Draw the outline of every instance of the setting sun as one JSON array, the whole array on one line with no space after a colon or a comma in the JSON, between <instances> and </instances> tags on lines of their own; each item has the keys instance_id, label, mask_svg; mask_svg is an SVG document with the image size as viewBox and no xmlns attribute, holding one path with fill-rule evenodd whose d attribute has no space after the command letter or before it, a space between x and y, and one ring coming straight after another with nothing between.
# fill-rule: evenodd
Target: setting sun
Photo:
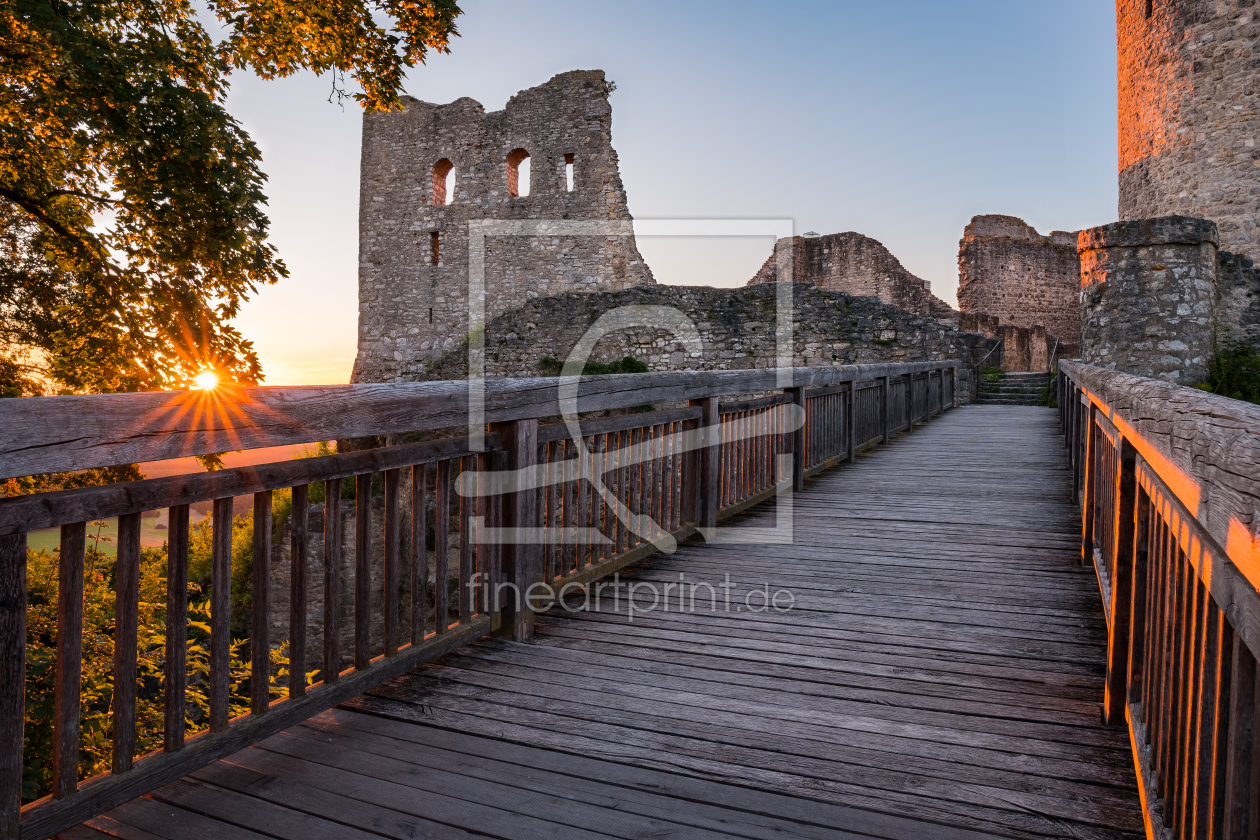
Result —
<instances>
[{"instance_id":1,"label":"setting sun","mask_svg":"<svg viewBox=\"0 0 1260 840\"><path fill-rule=\"evenodd\" d=\"M212 390L218 386L219 382L219 377L214 371L208 370L197 375L193 380L197 388L204 390Z\"/></svg>"}]
</instances>

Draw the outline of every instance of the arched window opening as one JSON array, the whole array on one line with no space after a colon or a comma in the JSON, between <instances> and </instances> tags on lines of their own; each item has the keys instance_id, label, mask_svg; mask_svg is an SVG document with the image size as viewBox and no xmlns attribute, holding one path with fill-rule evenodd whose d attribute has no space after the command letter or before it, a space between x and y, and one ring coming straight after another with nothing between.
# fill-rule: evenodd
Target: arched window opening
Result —
<instances>
[{"instance_id":1,"label":"arched window opening","mask_svg":"<svg viewBox=\"0 0 1260 840\"><path fill-rule=\"evenodd\" d=\"M530 156L526 150L519 148L510 152L507 157L507 181L509 197L522 197L530 195Z\"/></svg>"},{"instance_id":2,"label":"arched window opening","mask_svg":"<svg viewBox=\"0 0 1260 840\"><path fill-rule=\"evenodd\" d=\"M445 158L438 161L432 169L431 188L431 204L440 206L451 204L454 198L455 180L455 172L453 163Z\"/></svg>"},{"instance_id":3,"label":"arched window opening","mask_svg":"<svg viewBox=\"0 0 1260 840\"><path fill-rule=\"evenodd\" d=\"M440 264L440 248L439 233L435 231L430 233L430 263L435 266Z\"/></svg>"},{"instance_id":4,"label":"arched window opening","mask_svg":"<svg viewBox=\"0 0 1260 840\"><path fill-rule=\"evenodd\" d=\"M564 157L565 161L566 181L567 192L572 192L574 189L575 165L575 154L571 153L567 153Z\"/></svg>"}]
</instances>

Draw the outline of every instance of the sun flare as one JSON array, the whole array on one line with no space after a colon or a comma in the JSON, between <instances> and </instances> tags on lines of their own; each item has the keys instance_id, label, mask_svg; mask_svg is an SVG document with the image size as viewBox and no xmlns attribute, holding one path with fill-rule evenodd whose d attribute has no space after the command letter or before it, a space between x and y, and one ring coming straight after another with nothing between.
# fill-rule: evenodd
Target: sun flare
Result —
<instances>
[{"instance_id":1,"label":"sun flare","mask_svg":"<svg viewBox=\"0 0 1260 840\"><path fill-rule=\"evenodd\" d=\"M213 390L219 385L219 376L214 371L208 370L197 375L193 380L197 388L204 390Z\"/></svg>"}]
</instances>

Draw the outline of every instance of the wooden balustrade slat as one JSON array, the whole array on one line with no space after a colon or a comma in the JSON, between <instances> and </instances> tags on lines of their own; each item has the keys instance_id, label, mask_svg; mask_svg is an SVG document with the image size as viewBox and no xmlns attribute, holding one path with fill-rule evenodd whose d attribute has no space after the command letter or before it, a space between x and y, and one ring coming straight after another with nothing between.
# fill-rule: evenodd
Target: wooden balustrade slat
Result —
<instances>
[{"instance_id":1,"label":"wooden balustrade slat","mask_svg":"<svg viewBox=\"0 0 1260 840\"><path fill-rule=\"evenodd\" d=\"M847 450L845 459L850 463L854 463L856 456L856 440L858 435L857 392L855 384L850 382L846 396L846 407L843 439Z\"/></svg>"},{"instance_id":2,"label":"wooden balustrade slat","mask_svg":"<svg viewBox=\"0 0 1260 840\"><path fill-rule=\"evenodd\" d=\"M212 541L209 662L208 689L209 721L210 730L216 732L227 728L229 717L230 667L231 564L233 528L233 498L222 498L214 501L212 512Z\"/></svg>"},{"instance_id":3,"label":"wooden balustrade slat","mask_svg":"<svg viewBox=\"0 0 1260 840\"><path fill-rule=\"evenodd\" d=\"M415 645L423 640L426 634L427 608L427 582L428 578L426 517L427 513L427 464L420 464L411 468L412 505L410 519L411 536L407 564L410 583L410 610L411 644Z\"/></svg>"},{"instance_id":4,"label":"wooden balustrade slat","mask_svg":"<svg viewBox=\"0 0 1260 840\"><path fill-rule=\"evenodd\" d=\"M1231 661L1231 679L1228 704L1229 712L1229 727L1225 757L1225 788L1221 837L1225 840L1252 840L1260 829L1257 812L1260 801L1260 727L1256 712L1260 704L1260 672L1255 658L1241 638L1235 634L1232 640Z\"/></svg>"},{"instance_id":5,"label":"wooden balustrade slat","mask_svg":"<svg viewBox=\"0 0 1260 840\"><path fill-rule=\"evenodd\" d=\"M79 768L80 704L81 686L83 613L84 564L86 544L86 522L61 526L58 569L57 650L54 701L54 740L52 760L52 796L59 799L72 794L77 788Z\"/></svg>"},{"instance_id":6,"label":"wooden balustrade slat","mask_svg":"<svg viewBox=\"0 0 1260 840\"><path fill-rule=\"evenodd\" d=\"M371 660L370 640L371 618L371 575L372 511L371 496L373 475L369 473L356 477L355 522L355 558L353 667L357 670L367 669Z\"/></svg>"},{"instance_id":7,"label":"wooden balustrade slat","mask_svg":"<svg viewBox=\"0 0 1260 840\"><path fill-rule=\"evenodd\" d=\"M450 509L450 460L442 460L435 463L435 624L437 633L446 633L449 627L448 576L448 544Z\"/></svg>"},{"instance_id":8,"label":"wooden balustrade slat","mask_svg":"<svg viewBox=\"0 0 1260 840\"><path fill-rule=\"evenodd\" d=\"M1149 496L1136 477L1138 472L1135 456L1134 461L1135 477L1133 491L1135 501L1133 519L1133 550L1129 558L1130 578L1131 583L1128 633L1129 643L1125 656L1125 706L1145 703L1145 686L1150 677L1146 657L1149 649L1150 593L1149 574L1151 539L1151 516Z\"/></svg>"},{"instance_id":9,"label":"wooden balustrade slat","mask_svg":"<svg viewBox=\"0 0 1260 840\"><path fill-rule=\"evenodd\" d=\"M113 648L113 694L111 703L112 721L112 772L121 773L130 769L134 758L138 647L138 626L139 620L141 515L136 513L119 517L117 527L117 549L115 567L115 614Z\"/></svg>"},{"instance_id":10,"label":"wooden balustrade slat","mask_svg":"<svg viewBox=\"0 0 1260 840\"><path fill-rule=\"evenodd\" d=\"M168 508L167 559L167 589L165 627L166 636L164 670L164 751L175 752L183 747L185 733L187 669L188 591L188 576L190 521L190 509L186 504Z\"/></svg>"},{"instance_id":11,"label":"wooden balustrade slat","mask_svg":"<svg viewBox=\"0 0 1260 840\"><path fill-rule=\"evenodd\" d=\"M457 599L458 609L458 622L465 625L472 617L471 593L468 584L473 573L473 541L471 533L471 527L473 512L468 497L459 493L457 506L459 519ZM457 473L462 474L470 469L470 460L462 457L458 462Z\"/></svg>"},{"instance_id":12,"label":"wooden balustrade slat","mask_svg":"<svg viewBox=\"0 0 1260 840\"><path fill-rule=\"evenodd\" d=\"M250 680L251 712L256 715L266 714L270 700L270 606L272 538L272 490L255 493L253 500L253 532L251 612L251 637L250 641L251 659Z\"/></svg>"},{"instance_id":13,"label":"wooden balustrade slat","mask_svg":"<svg viewBox=\"0 0 1260 840\"><path fill-rule=\"evenodd\" d=\"M323 570L324 582L322 679L324 683L333 683L338 679L341 668L340 637L341 595L342 533L341 506L341 480L329 480L324 482L324 511Z\"/></svg>"},{"instance_id":14,"label":"wooden balustrade slat","mask_svg":"<svg viewBox=\"0 0 1260 840\"><path fill-rule=\"evenodd\" d=\"M392 469L384 472L383 572L382 629L383 655L394 656L400 643L398 624L399 620L400 558L401 539L400 526L400 469Z\"/></svg>"},{"instance_id":15,"label":"wooden balustrade slat","mask_svg":"<svg viewBox=\"0 0 1260 840\"><path fill-rule=\"evenodd\" d=\"M309 485L301 484L293 487L291 492L292 510L290 518L290 583L289 644L288 649L289 663L288 698L302 697L306 688L306 659L309 527Z\"/></svg>"},{"instance_id":16,"label":"wooden balustrade slat","mask_svg":"<svg viewBox=\"0 0 1260 840\"><path fill-rule=\"evenodd\" d=\"M23 768L23 727L25 712L26 636L27 588L26 580L27 541L25 533L0 537L0 839L15 840L19 837Z\"/></svg>"}]
</instances>

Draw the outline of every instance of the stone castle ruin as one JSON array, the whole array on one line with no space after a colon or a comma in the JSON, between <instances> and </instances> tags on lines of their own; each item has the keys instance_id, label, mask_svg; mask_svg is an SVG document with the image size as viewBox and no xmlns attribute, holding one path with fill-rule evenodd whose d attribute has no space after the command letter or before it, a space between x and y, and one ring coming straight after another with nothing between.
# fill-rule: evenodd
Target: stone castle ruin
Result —
<instances>
[{"instance_id":1,"label":"stone castle ruin","mask_svg":"<svg viewBox=\"0 0 1260 840\"><path fill-rule=\"evenodd\" d=\"M910 273L890 251L878 241L855 232L848 232L821 236L796 236L779 240L769 258L747 285L778 282L782 270L794 282L810 283L823 289L855 295L873 297L917 315L935 318L956 323L959 313L931 293L930 283Z\"/></svg>"},{"instance_id":2,"label":"stone castle ruin","mask_svg":"<svg viewBox=\"0 0 1260 840\"><path fill-rule=\"evenodd\" d=\"M352 379L357 382L408 381L457 374L472 331L484 324L487 375L537 373L544 356L561 358L575 325L592 322L607 308L635 302L670 306L697 319L710 310L729 320L703 320L704 352L680 354L659 331L645 330L600 343L596 353L642 355L653 369L751 367L772 364L762 330L774 283L796 282L795 327L806 340L792 355L804 364L956 358L1015 371L1045 371L1056 357L1069 357L1189 384L1203 379L1206 361L1224 333L1260 345L1260 272L1249 257L1260 244L1260 150L1256 146L1260 90L1249 45L1260 36L1260 13L1249 3L1214 0L1117 0L1120 223L1084 231L1040 233L1015 216L977 215L964 230L959 252L959 310L954 311L879 242L854 232L784 238L743 290L657 286L636 247L611 135L610 84L601 71L570 71L514 96L501 111L488 113L471 98L440 106L407 98L401 111L365 116L361 175L359 352ZM470 255L470 227L488 224L483 250ZM470 279L482 268L485 292L470 302ZM470 323L477 302L485 317Z\"/></svg>"},{"instance_id":3,"label":"stone castle ruin","mask_svg":"<svg viewBox=\"0 0 1260 840\"><path fill-rule=\"evenodd\" d=\"M352 382L381 382L425 379L427 369L469 334L469 223L483 220L618 223L627 233L631 220L611 138L610 84L599 70L567 72L511 98L503 110L490 113L469 97L441 106L404 97L403 110L364 116L360 190L359 347ZM566 292L614 290L655 283L631 235L560 235L486 236L484 257L485 315L487 321L536 297Z\"/></svg>"},{"instance_id":4,"label":"stone castle ruin","mask_svg":"<svg viewBox=\"0 0 1260 840\"><path fill-rule=\"evenodd\" d=\"M961 327L1003 340L1001 367L1013 371L1047 371L1053 357L1072 357L1078 353L1080 323L1079 304L1080 262L1077 252L1077 233L1056 231L1044 236L1019 218L1000 215L975 216L966 227L959 246L959 281L958 296Z\"/></svg>"},{"instance_id":5,"label":"stone castle ruin","mask_svg":"<svg viewBox=\"0 0 1260 840\"><path fill-rule=\"evenodd\" d=\"M488 113L471 98L440 106L407 98L401 111L364 116L360 201L359 348L353 375L354 382L410 381L467 376L467 349L472 332L469 291L479 259L483 259L485 375L532 375L546 359L566 357L587 326L612 307L635 304L670 306L695 321L705 343L703 352L682 354L660 330L633 330L600 343L593 358L601 362L631 354L655 368L733 369L774 365L773 331L775 296L772 287L744 290L657 286L637 249L611 136L610 86L602 71L573 71L513 96L502 111ZM784 239L751 285L791 279L806 285L794 292L797 339L792 353L798 364L842 364L860 361L911 361L984 355L994 343L982 336L960 334L955 313L877 241L852 233L825 237ZM519 230L485 234L484 258L470 249L470 227L519 223ZM576 234L570 228L595 223L597 235ZM783 276L767 274L787 255Z\"/></svg>"}]
</instances>

